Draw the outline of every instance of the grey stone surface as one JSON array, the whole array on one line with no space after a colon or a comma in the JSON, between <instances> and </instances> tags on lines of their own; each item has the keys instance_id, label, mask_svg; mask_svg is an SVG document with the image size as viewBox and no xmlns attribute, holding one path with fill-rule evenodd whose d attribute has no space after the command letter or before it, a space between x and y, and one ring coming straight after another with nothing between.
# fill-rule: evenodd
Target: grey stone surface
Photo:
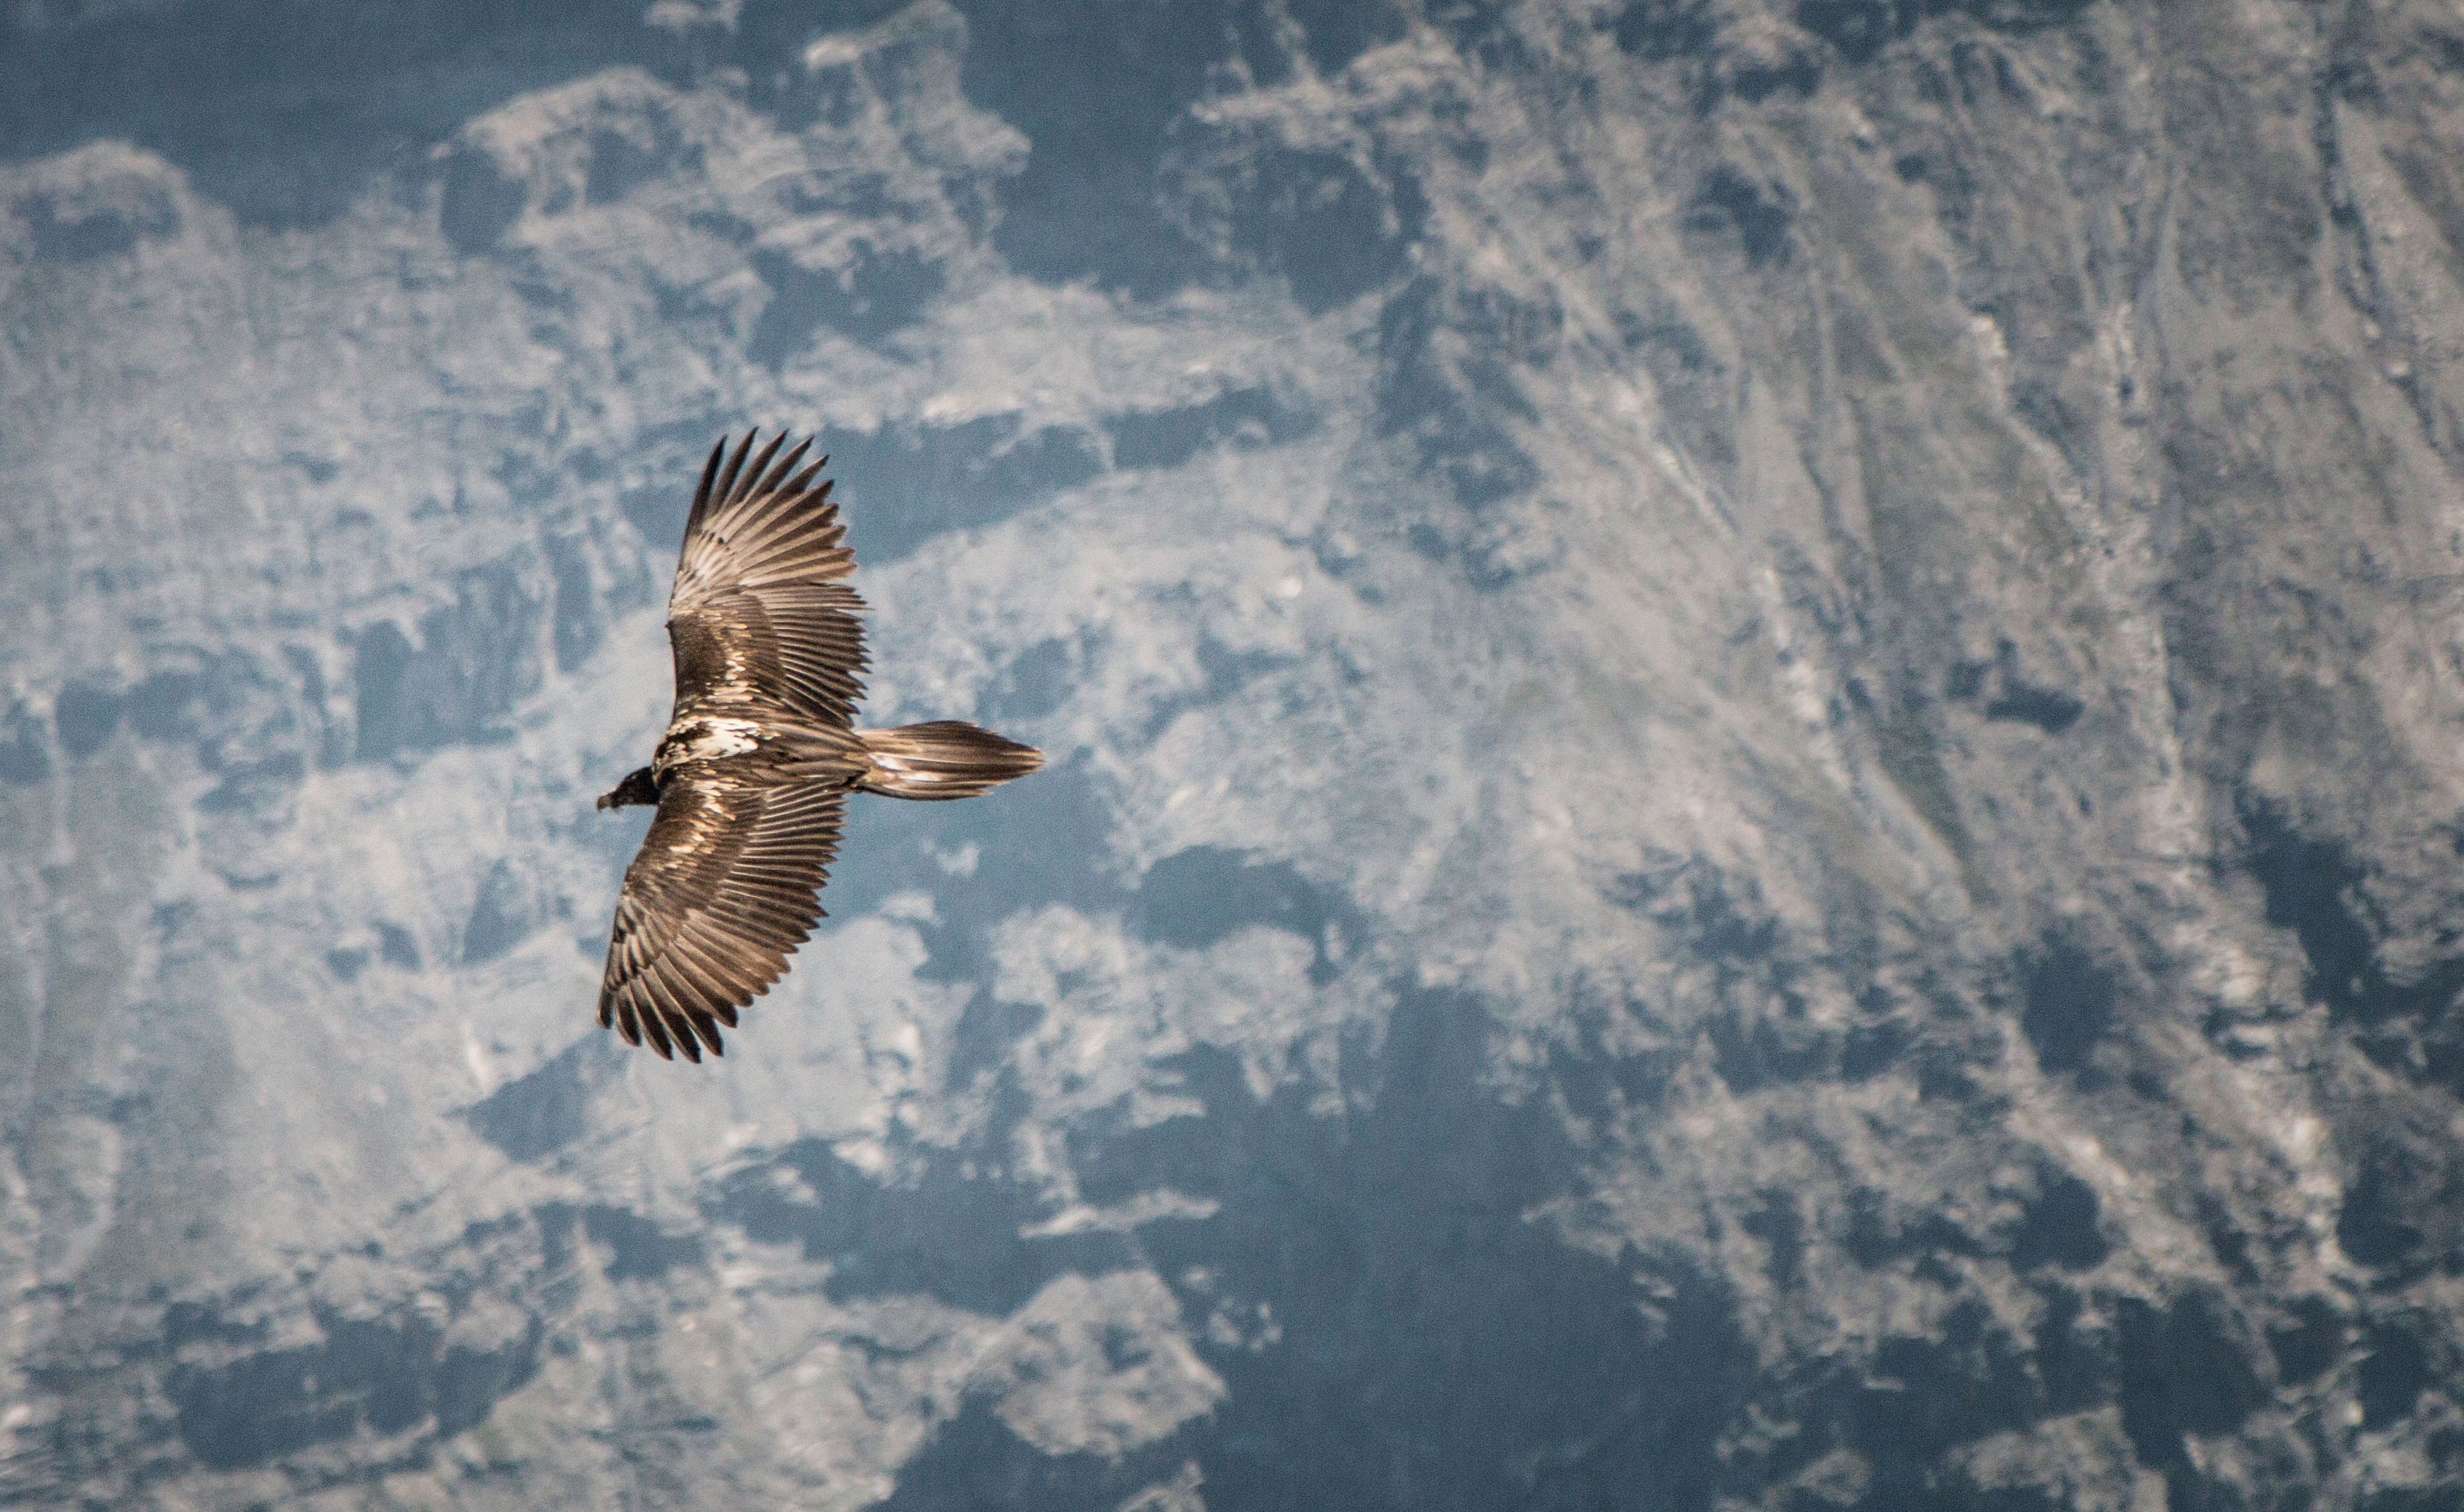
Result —
<instances>
[{"instance_id":1,"label":"grey stone surface","mask_svg":"<svg viewBox=\"0 0 2464 1512\"><path fill-rule=\"evenodd\" d=\"M0 1503L33 1506L1593 1509L2453 1508L2464 1505L2464 18L2426 0L1188 0L454 5L20 1L0 13ZM824 434L874 603L874 718L979 717L1047 748L1049 770L979 803L860 808L819 935L715 1066L625 1055L589 1019L609 902L640 826L588 801L649 749L669 697L658 606L701 450L747 422Z\"/></svg>"}]
</instances>

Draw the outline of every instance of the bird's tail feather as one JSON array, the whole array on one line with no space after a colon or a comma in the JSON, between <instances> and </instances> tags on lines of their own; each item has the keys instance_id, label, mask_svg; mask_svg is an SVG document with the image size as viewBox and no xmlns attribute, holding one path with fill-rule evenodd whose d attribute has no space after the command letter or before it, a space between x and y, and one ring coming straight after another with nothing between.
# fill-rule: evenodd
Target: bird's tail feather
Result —
<instances>
[{"instance_id":1,"label":"bird's tail feather","mask_svg":"<svg viewBox=\"0 0 2464 1512\"><path fill-rule=\"evenodd\" d=\"M856 785L861 791L901 799L934 800L971 797L1042 767L1043 753L962 721L935 722L858 733L868 758L868 769Z\"/></svg>"}]
</instances>

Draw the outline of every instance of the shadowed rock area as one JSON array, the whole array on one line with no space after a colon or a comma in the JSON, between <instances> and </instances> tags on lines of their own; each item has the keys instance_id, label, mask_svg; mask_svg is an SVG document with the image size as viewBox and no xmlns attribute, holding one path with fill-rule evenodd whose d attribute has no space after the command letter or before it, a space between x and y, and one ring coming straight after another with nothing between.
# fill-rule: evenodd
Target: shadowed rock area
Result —
<instances>
[{"instance_id":1,"label":"shadowed rock area","mask_svg":"<svg viewBox=\"0 0 2464 1512\"><path fill-rule=\"evenodd\" d=\"M2429 0L1513 0L691 1L496 6L142 0L0 13L0 1504L147 1508L1485 1509L1760 1512L2464 1508L2464 21ZM871 723L973 717L1046 749L1045 772L968 804L855 803L820 931L709 1065L630 1055L592 1022L610 906L647 819L590 803L652 748L671 694L660 608L702 455L751 424L817 435L863 565Z\"/></svg>"}]
</instances>

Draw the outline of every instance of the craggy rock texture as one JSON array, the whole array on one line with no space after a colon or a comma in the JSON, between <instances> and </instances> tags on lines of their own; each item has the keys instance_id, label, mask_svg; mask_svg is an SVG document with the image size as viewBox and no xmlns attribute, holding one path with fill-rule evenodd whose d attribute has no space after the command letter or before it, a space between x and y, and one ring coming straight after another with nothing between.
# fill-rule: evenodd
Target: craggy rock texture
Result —
<instances>
[{"instance_id":1,"label":"craggy rock texture","mask_svg":"<svg viewBox=\"0 0 2464 1512\"><path fill-rule=\"evenodd\" d=\"M0 22L0 1503L129 1508L1662 1509L2457 1508L2464 1482L2464 13L2428 0L1160 0L466 4L16 0ZM658 606L701 451L748 421L823 432L876 604L875 719L975 715L1048 748L1049 771L979 803L860 806L822 932L714 1067L625 1055L589 1019L612 888L641 827L588 801L648 751L669 696Z\"/></svg>"}]
</instances>

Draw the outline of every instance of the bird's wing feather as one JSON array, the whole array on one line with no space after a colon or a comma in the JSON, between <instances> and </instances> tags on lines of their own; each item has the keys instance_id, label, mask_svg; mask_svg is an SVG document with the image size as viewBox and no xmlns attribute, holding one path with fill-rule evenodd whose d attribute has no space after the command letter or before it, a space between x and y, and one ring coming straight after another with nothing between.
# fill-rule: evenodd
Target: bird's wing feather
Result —
<instances>
[{"instance_id":1,"label":"bird's wing feather","mask_svg":"<svg viewBox=\"0 0 2464 1512\"><path fill-rule=\"evenodd\" d=\"M825 458L797 471L809 440L776 459L783 433L748 461L755 435L749 432L721 468L724 441L713 450L695 495L669 606L669 626L675 664L676 715L783 713L844 727L851 725L866 661L859 620L863 603L844 581L855 565L827 481L815 482Z\"/></svg>"},{"instance_id":2,"label":"bird's wing feather","mask_svg":"<svg viewBox=\"0 0 2464 1512\"><path fill-rule=\"evenodd\" d=\"M678 771L665 785L656 817L626 876L616 909L600 999L600 1022L669 1058L674 1049L698 1062L702 1045L720 1054L719 1024L735 1026L737 1009L774 985L822 912L817 897L840 834L845 793L816 784L704 767Z\"/></svg>"}]
</instances>

